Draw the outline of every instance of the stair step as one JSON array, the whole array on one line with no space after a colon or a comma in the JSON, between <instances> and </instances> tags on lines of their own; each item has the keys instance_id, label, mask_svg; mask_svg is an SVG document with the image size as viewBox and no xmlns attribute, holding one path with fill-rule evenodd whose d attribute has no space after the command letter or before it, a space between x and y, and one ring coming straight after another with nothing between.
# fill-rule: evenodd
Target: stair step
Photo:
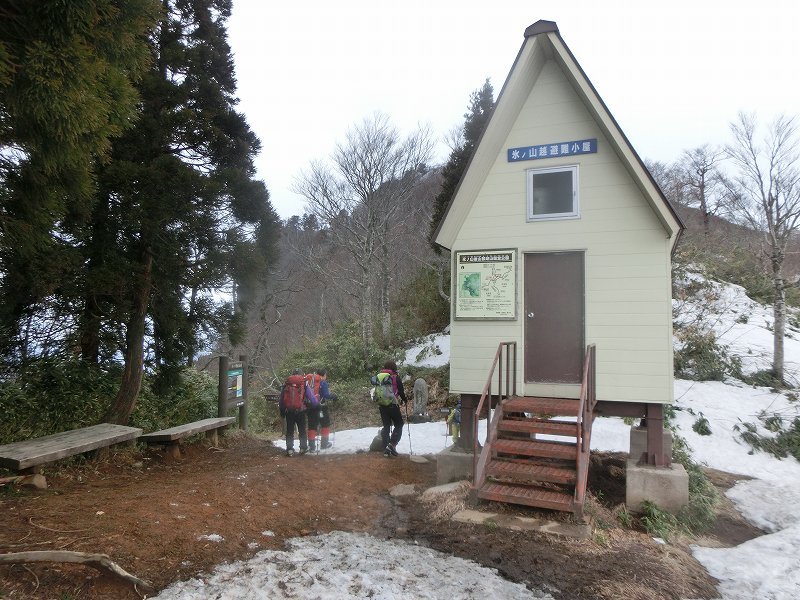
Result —
<instances>
[{"instance_id":1,"label":"stair step","mask_svg":"<svg viewBox=\"0 0 800 600\"><path fill-rule=\"evenodd\" d=\"M577 416L580 402L578 399L558 398L526 397L517 396L507 399L503 404L503 412L508 413L513 412L528 413L541 416Z\"/></svg>"},{"instance_id":2,"label":"stair step","mask_svg":"<svg viewBox=\"0 0 800 600\"><path fill-rule=\"evenodd\" d=\"M576 444L572 443L537 441L519 440L497 439L494 444L495 451L499 454L506 454L552 458L569 459L575 459L577 456Z\"/></svg>"},{"instance_id":3,"label":"stair step","mask_svg":"<svg viewBox=\"0 0 800 600\"><path fill-rule=\"evenodd\" d=\"M517 485L493 482L487 482L478 492L478 497L485 500L503 502L570 512L572 508L573 496L569 494L535 486Z\"/></svg>"},{"instance_id":4,"label":"stair step","mask_svg":"<svg viewBox=\"0 0 800 600\"><path fill-rule=\"evenodd\" d=\"M511 479L520 482L540 481L553 483L574 485L576 481L576 472L573 462L573 468L541 465L519 462L492 460L487 468L487 475L498 479Z\"/></svg>"},{"instance_id":5,"label":"stair step","mask_svg":"<svg viewBox=\"0 0 800 600\"><path fill-rule=\"evenodd\" d=\"M501 431L508 431L528 433L535 433L576 437L577 435L577 423L570 421L564 421L537 419L501 419L498 426Z\"/></svg>"}]
</instances>

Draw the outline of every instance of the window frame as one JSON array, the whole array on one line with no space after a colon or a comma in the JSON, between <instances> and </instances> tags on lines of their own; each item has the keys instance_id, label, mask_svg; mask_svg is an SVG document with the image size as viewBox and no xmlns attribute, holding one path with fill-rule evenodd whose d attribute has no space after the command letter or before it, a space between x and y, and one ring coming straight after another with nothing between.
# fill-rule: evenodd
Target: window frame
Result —
<instances>
[{"instance_id":1,"label":"window frame","mask_svg":"<svg viewBox=\"0 0 800 600\"><path fill-rule=\"evenodd\" d=\"M580 219L578 164L541 168L526 169L526 198L527 206L526 217L528 222L555 220ZM533 214L533 177L537 175L559 172L571 172L572 176L572 209L570 212L539 214L541 215Z\"/></svg>"}]
</instances>

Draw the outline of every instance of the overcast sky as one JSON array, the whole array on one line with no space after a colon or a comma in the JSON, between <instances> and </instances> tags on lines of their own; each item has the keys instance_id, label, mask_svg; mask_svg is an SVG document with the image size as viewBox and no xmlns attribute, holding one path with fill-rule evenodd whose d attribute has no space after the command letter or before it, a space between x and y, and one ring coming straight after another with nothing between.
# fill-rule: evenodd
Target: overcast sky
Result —
<instances>
[{"instance_id":1,"label":"overcast sky","mask_svg":"<svg viewBox=\"0 0 800 600\"><path fill-rule=\"evenodd\" d=\"M290 191L292 182L313 158L326 158L348 129L376 111L385 112L404 133L420 124L429 126L438 141L462 122L471 94L489 77L498 95L521 45L525 28L539 19L556 21L560 33L642 158L671 162L684 150L705 143L726 143L729 125L740 110L755 111L764 122L780 113L800 116L800 71L798 45L800 0L675 0L659 2L631 2L627 0L529 0L482 2L471 0L294 0L235 0L228 29L236 66L240 106L264 146L257 160L258 175L267 183L275 207L282 219L303 212L304 200ZM435 162L446 162L449 149L440 141Z\"/></svg>"}]
</instances>

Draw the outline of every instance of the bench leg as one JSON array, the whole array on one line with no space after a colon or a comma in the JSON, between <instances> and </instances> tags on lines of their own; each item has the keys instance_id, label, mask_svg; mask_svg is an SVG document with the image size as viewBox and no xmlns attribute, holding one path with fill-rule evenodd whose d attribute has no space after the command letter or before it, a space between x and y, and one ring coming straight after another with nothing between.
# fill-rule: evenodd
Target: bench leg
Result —
<instances>
[{"instance_id":1,"label":"bench leg","mask_svg":"<svg viewBox=\"0 0 800 600\"><path fill-rule=\"evenodd\" d=\"M214 447L218 447L219 443L218 429L213 429L206 432L206 437Z\"/></svg>"},{"instance_id":2,"label":"bench leg","mask_svg":"<svg viewBox=\"0 0 800 600\"><path fill-rule=\"evenodd\" d=\"M168 456L174 459L180 459L181 455L180 446L178 442L174 442L166 445L165 451Z\"/></svg>"}]
</instances>

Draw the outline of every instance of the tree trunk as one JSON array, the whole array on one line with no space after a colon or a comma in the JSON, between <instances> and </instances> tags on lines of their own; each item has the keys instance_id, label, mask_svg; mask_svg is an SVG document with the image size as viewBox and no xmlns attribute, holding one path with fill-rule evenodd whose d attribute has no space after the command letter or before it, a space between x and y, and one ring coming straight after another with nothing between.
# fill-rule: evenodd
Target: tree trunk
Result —
<instances>
[{"instance_id":1,"label":"tree trunk","mask_svg":"<svg viewBox=\"0 0 800 600\"><path fill-rule=\"evenodd\" d=\"M784 341L786 317L785 296L785 283L782 272L782 257L773 255L772 263L773 273L773 283L775 295L773 313L774 313L773 344L774 348L773 353L773 374L777 381L783 382L784 378Z\"/></svg>"},{"instance_id":2,"label":"tree trunk","mask_svg":"<svg viewBox=\"0 0 800 600\"><path fill-rule=\"evenodd\" d=\"M388 343L391 333L390 289L390 275L388 271L388 267L386 262L381 262L381 275L380 280L381 284L380 297L381 322L383 343Z\"/></svg>"},{"instance_id":3,"label":"tree trunk","mask_svg":"<svg viewBox=\"0 0 800 600\"><path fill-rule=\"evenodd\" d=\"M128 423L139 393L143 376L144 341L147 313L152 283L152 269L153 257L149 248L144 251L142 270L137 287L134 294L131 313L127 324L126 337L125 362L120 389L114 401L104 417L105 422L124 425Z\"/></svg>"},{"instance_id":4,"label":"tree trunk","mask_svg":"<svg viewBox=\"0 0 800 600\"><path fill-rule=\"evenodd\" d=\"M444 290L444 279L445 269L449 269L450 265L449 260L448 262L436 264L437 286L437 290L440 297L447 302L450 303L451 298L449 294Z\"/></svg>"},{"instance_id":5,"label":"tree trunk","mask_svg":"<svg viewBox=\"0 0 800 600\"><path fill-rule=\"evenodd\" d=\"M190 327L194 327L195 316L198 290L197 286L193 286L191 292L189 305L188 320ZM195 336L191 335L189 339L190 340L187 346L187 366L191 368L194 364L195 344Z\"/></svg>"},{"instance_id":6,"label":"tree trunk","mask_svg":"<svg viewBox=\"0 0 800 600\"><path fill-rule=\"evenodd\" d=\"M319 296L319 305L317 323L317 328L315 334L317 337L322 332L325 324L325 290L321 289Z\"/></svg>"},{"instance_id":7,"label":"tree trunk","mask_svg":"<svg viewBox=\"0 0 800 600\"><path fill-rule=\"evenodd\" d=\"M80 321L80 328L79 339L81 358L84 362L92 364L97 364L99 360L100 334L101 324L101 313L96 293L88 291L84 300L84 305Z\"/></svg>"},{"instance_id":8,"label":"tree trunk","mask_svg":"<svg viewBox=\"0 0 800 600\"><path fill-rule=\"evenodd\" d=\"M704 235L708 236L710 229L710 224L709 211L707 203L706 192L705 175L704 172L701 176L699 190L699 196L701 208L701 212L703 217Z\"/></svg>"},{"instance_id":9,"label":"tree trunk","mask_svg":"<svg viewBox=\"0 0 800 600\"><path fill-rule=\"evenodd\" d=\"M369 349L372 345L373 341L372 307L372 286L369 271L365 269L362 274L361 309L361 328L363 348L365 359Z\"/></svg>"},{"instance_id":10,"label":"tree trunk","mask_svg":"<svg viewBox=\"0 0 800 600\"><path fill-rule=\"evenodd\" d=\"M91 238L87 243L85 259L86 265L86 275L84 281L84 304L79 323L79 339L81 358L84 362L95 364L99 363L100 345L100 334L102 326L103 313L100 301L100 294L93 284L96 272L102 268L104 257L108 247L113 247L113 241L108 231L108 197L104 195L98 199L93 210L91 228Z\"/></svg>"}]
</instances>

